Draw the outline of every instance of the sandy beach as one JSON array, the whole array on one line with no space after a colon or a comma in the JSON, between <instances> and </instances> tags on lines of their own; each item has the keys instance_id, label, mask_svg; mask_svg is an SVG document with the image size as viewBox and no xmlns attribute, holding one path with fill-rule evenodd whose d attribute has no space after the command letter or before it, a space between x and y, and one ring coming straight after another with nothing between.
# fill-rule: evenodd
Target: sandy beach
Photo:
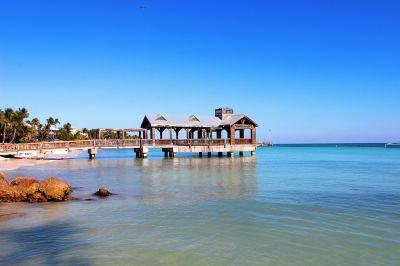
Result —
<instances>
[{"instance_id":1,"label":"sandy beach","mask_svg":"<svg viewBox=\"0 0 400 266\"><path fill-rule=\"evenodd\" d=\"M80 151L73 151L66 154L48 154L46 159L42 160L32 159L22 158L24 159L10 158L5 158L0 156L0 172L3 171L8 171L16 169L22 167L39 165L40 164L48 163L64 159L68 159L77 157L82 152Z\"/></svg>"},{"instance_id":2,"label":"sandy beach","mask_svg":"<svg viewBox=\"0 0 400 266\"><path fill-rule=\"evenodd\" d=\"M55 160L46 160L26 159L12 159L0 157L0 172L3 171L7 171L16 169L21 167L38 165L39 164L48 163L53 161Z\"/></svg>"}]
</instances>

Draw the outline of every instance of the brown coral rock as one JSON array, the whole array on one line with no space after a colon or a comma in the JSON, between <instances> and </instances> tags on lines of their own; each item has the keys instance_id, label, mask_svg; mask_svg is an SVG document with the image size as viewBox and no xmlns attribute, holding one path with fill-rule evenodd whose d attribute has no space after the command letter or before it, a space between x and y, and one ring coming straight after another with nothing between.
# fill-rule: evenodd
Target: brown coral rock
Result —
<instances>
[{"instance_id":1,"label":"brown coral rock","mask_svg":"<svg viewBox=\"0 0 400 266\"><path fill-rule=\"evenodd\" d=\"M69 194L72 192L72 188L70 185L63 181L57 178L53 177L48 177L50 178L46 178L41 182L40 183L39 188L39 192L41 192L46 199L50 201L60 201L65 200L69 198Z\"/></svg>"},{"instance_id":2,"label":"brown coral rock","mask_svg":"<svg viewBox=\"0 0 400 266\"><path fill-rule=\"evenodd\" d=\"M107 188L101 187L98 191L93 194L96 196L103 197L107 197L113 194L106 189Z\"/></svg>"},{"instance_id":3,"label":"brown coral rock","mask_svg":"<svg viewBox=\"0 0 400 266\"><path fill-rule=\"evenodd\" d=\"M19 178L15 178L9 185L17 191L18 191L26 197L29 195L34 195L32 194L38 193L39 189L39 182L36 178L32 178L18 177Z\"/></svg>"},{"instance_id":4,"label":"brown coral rock","mask_svg":"<svg viewBox=\"0 0 400 266\"><path fill-rule=\"evenodd\" d=\"M14 192L13 191L9 191L11 190L7 179L4 173L0 172L0 201L7 202L12 201L12 200L14 196Z\"/></svg>"},{"instance_id":5,"label":"brown coral rock","mask_svg":"<svg viewBox=\"0 0 400 266\"><path fill-rule=\"evenodd\" d=\"M2 172L0 172L0 186L5 185L9 185L6 175Z\"/></svg>"},{"instance_id":6,"label":"brown coral rock","mask_svg":"<svg viewBox=\"0 0 400 266\"><path fill-rule=\"evenodd\" d=\"M2 173L0 173L0 202L19 202L23 201L30 202L41 202L52 201L73 200L74 198L70 196L72 189L70 185L59 179L53 177L51 178L47 178L40 182L35 178L23 177L18 177L14 179L11 183L8 183L6 176Z\"/></svg>"}]
</instances>

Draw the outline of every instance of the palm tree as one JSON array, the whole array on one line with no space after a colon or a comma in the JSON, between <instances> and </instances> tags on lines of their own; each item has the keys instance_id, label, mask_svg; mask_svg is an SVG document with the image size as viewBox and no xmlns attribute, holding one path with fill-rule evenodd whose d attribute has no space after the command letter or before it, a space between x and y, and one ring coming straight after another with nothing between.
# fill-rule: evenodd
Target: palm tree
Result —
<instances>
[{"instance_id":1,"label":"palm tree","mask_svg":"<svg viewBox=\"0 0 400 266\"><path fill-rule=\"evenodd\" d=\"M33 118L30 123L33 127L38 128L40 124L40 122L38 118Z\"/></svg>"},{"instance_id":2,"label":"palm tree","mask_svg":"<svg viewBox=\"0 0 400 266\"><path fill-rule=\"evenodd\" d=\"M47 125L53 125L55 120L54 119L53 117L48 117L50 118L46 119Z\"/></svg>"},{"instance_id":3,"label":"palm tree","mask_svg":"<svg viewBox=\"0 0 400 266\"><path fill-rule=\"evenodd\" d=\"M24 131L23 128L25 126L24 124L24 120L29 117L29 114L26 108L20 108L16 111L15 111L11 121L12 121L13 133L10 143L14 142L16 135L18 129L19 131L22 127L22 131ZM24 134L24 132L21 133Z\"/></svg>"},{"instance_id":4,"label":"palm tree","mask_svg":"<svg viewBox=\"0 0 400 266\"><path fill-rule=\"evenodd\" d=\"M42 126L39 119L38 118L34 118L30 121L27 121L27 123L32 127L26 132L28 136L26 137L30 140L36 140L40 138L40 130L42 127Z\"/></svg>"},{"instance_id":5,"label":"palm tree","mask_svg":"<svg viewBox=\"0 0 400 266\"><path fill-rule=\"evenodd\" d=\"M11 127L12 124L14 120L15 113L13 109L11 108L6 108L4 112L4 117L3 134L3 138L2 143L4 144L6 139L7 131L7 127Z\"/></svg>"}]
</instances>

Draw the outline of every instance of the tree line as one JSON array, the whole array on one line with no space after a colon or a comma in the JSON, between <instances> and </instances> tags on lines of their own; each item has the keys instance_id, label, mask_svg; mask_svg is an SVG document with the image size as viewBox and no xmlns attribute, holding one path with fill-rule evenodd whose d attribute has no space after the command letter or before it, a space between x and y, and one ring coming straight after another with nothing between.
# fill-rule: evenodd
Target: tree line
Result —
<instances>
[{"instance_id":1,"label":"tree line","mask_svg":"<svg viewBox=\"0 0 400 266\"><path fill-rule=\"evenodd\" d=\"M79 131L73 131L71 123L67 122L61 126L61 124L58 118L49 117L45 121L41 122L38 118L29 119L30 114L26 108L19 108L15 110L12 108L7 108L5 109L0 109L0 143L20 143L44 141L55 140L61 140L65 141L74 140L79 140L94 139L99 137L97 129L89 129L85 128ZM116 132L108 130L102 133L102 138L116 139L118 137Z\"/></svg>"}]
</instances>

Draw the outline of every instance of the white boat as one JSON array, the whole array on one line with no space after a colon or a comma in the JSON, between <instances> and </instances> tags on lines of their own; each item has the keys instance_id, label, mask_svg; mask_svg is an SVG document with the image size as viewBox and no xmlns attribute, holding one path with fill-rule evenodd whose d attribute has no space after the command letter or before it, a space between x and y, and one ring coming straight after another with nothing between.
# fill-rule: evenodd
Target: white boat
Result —
<instances>
[{"instance_id":1,"label":"white boat","mask_svg":"<svg viewBox=\"0 0 400 266\"><path fill-rule=\"evenodd\" d=\"M45 151L46 156L47 156L58 158L62 158L70 152L66 149L62 150L53 150ZM15 156L15 158L36 158L38 155L38 151L26 151L24 152L18 152Z\"/></svg>"}]
</instances>

